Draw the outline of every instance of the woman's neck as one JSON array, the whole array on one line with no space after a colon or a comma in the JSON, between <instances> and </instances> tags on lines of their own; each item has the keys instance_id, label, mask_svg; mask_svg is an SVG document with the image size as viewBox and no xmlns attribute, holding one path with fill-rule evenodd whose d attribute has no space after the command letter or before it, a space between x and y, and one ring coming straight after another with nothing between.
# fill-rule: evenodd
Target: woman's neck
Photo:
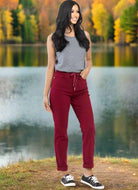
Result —
<instances>
[{"instance_id":1,"label":"woman's neck","mask_svg":"<svg viewBox=\"0 0 138 190\"><path fill-rule=\"evenodd\" d=\"M65 30L65 34L69 35L70 36L75 36L74 26L72 25L70 25L70 26L72 30L71 33L69 28L67 28Z\"/></svg>"}]
</instances>

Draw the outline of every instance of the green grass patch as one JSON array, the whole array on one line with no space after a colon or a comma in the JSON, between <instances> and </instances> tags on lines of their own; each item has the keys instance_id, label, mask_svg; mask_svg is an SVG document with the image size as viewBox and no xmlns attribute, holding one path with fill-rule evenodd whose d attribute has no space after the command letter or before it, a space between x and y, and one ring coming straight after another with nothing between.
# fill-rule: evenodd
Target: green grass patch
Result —
<instances>
[{"instance_id":1,"label":"green grass patch","mask_svg":"<svg viewBox=\"0 0 138 190\"><path fill-rule=\"evenodd\" d=\"M63 186L60 183L58 174L56 172L56 161L55 157L52 158L48 158L39 160L35 160L31 159L27 161L23 161L23 160L15 164L10 164L6 167L4 167L0 168L0 190L12 190L16 189L23 190L51 190L63 190L67 188ZM119 158L113 157L107 157L109 156L103 157L95 156L94 158L94 162L99 166L93 170L98 173L99 172L98 168L100 167L101 168L100 172L102 176L103 181L108 188L108 181L112 181L115 177L113 178L111 177L113 174L116 175L117 179L121 180L116 182L122 185L122 180L121 182L122 178L124 183L124 188L120 189L123 190L131 189L132 190L136 188L137 184L135 180L138 174L138 159ZM82 170L81 171L82 161L83 160L82 155L77 155L79 156L70 155L72 156L68 156L68 162L71 169L70 168L71 173L74 172L73 174L76 175L76 179L80 180L78 174L81 174ZM78 181L78 186L77 184L76 190L80 190L84 188L86 188L80 185ZM129 178L126 178L129 172L131 176L130 182L129 183ZM116 190L116 185L112 184L112 190ZM117 168L117 173L113 173L116 172L115 168L116 170ZM54 175L54 178L51 177ZM132 180L134 180L133 184ZM88 187L85 189L89 189ZM119 179L118 177L120 174ZM123 180L128 179L125 181ZM124 178L123 177L124 174Z\"/></svg>"}]
</instances>

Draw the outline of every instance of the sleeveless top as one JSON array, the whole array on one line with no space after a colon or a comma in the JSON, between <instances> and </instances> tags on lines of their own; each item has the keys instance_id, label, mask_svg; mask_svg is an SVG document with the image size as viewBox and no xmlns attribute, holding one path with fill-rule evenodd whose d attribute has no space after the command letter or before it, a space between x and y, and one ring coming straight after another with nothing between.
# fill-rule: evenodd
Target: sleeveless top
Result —
<instances>
[{"instance_id":1,"label":"sleeveless top","mask_svg":"<svg viewBox=\"0 0 138 190\"><path fill-rule=\"evenodd\" d=\"M56 70L67 72L76 72L78 73L82 71L85 67L85 62L86 50L85 48L80 46L78 41L77 40L75 36L71 37L65 35L65 39L69 41L69 42L65 48L60 52L56 52L56 56L55 69Z\"/></svg>"}]
</instances>

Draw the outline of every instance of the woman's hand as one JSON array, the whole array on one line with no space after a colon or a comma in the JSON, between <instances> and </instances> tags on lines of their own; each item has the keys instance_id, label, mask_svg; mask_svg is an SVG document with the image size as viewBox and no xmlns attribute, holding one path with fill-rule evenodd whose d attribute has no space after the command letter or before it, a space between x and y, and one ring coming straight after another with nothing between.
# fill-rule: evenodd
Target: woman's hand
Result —
<instances>
[{"instance_id":1,"label":"woman's hand","mask_svg":"<svg viewBox=\"0 0 138 190\"><path fill-rule=\"evenodd\" d=\"M51 112L52 112L51 108L50 108L48 96L44 96L43 101L43 105L46 111Z\"/></svg>"},{"instance_id":2,"label":"woman's hand","mask_svg":"<svg viewBox=\"0 0 138 190\"><path fill-rule=\"evenodd\" d=\"M86 79L89 73L90 70L87 66L80 74L83 79Z\"/></svg>"}]
</instances>

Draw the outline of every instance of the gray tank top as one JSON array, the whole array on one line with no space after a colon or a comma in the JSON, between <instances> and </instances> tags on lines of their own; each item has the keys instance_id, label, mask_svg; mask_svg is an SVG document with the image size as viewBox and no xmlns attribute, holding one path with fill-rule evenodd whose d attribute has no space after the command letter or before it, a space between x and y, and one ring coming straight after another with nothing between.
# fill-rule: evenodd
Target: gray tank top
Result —
<instances>
[{"instance_id":1,"label":"gray tank top","mask_svg":"<svg viewBox=\"0 0 138 190\"><path fill-rule=\"evenodd\" d=\"M85 67L85 63L86 49L80 46L78 41L77 41L76 37L70 37L65 35L65 40L66 38L69 42L65 48L60 52L56 52L56 57L55 70L57 70L67 72L77 72L77 73L82 71Z\"/></svg>"}]
</instances>

